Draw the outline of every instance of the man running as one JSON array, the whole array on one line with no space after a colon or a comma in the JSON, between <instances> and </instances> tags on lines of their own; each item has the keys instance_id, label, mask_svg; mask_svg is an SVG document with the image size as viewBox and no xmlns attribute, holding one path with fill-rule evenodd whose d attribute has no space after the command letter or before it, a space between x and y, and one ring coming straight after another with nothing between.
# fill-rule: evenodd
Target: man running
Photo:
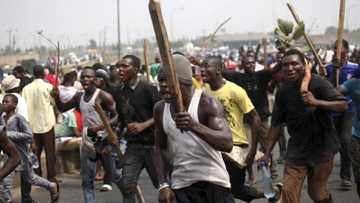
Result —
<instances>
[{"instance_id":1,"label":"man running","mask_svg":"<svg viewBox=\"0 0 360 203\"><path fill-rule=\"evenodd\" d=\"M304 179L307 178L308 182L308 192L310 197L314 202L331 203L332 198L327 188L327 182L333 167L333 158L339 147L336 137L336 133L333 121L330 115L330 111L339 112L345 112L347 108L345 98L337 91L333 87L328 81L323 79L313 74L309 86L309 92L300 92L300 87L305 71L305 56L300 50L292 49L285 53L282 63L282 67L284 72L285 81L276 94L274 107L269 135L270 140L267 147L263 160L269 161L270 154L275 144L279 138L279 133L282 125L286 124L290 136L285 161L283 183L284 185L281 199L283 203L299 203L301 191L303 186Z\"/></svg>"},{"instance_id":2,"label":"man running","mask_svg":"<svg viewBox=\"0 0 360 203\"><path fill-rule=\"evenodd\" d=\"M232 141L230 131L225 119L222 107L216 100L201 89L193 90L192 83L191 63L183 56L174 54L173 58L177 76L180 83L180 87L183 98L183 104L187 112L180 112L176 113L174 103L174 96L170 94L167 82L167 77L163 69L159 72L158 79L160 87L160 91L165 99L157 103L154 109L156 149L155 158L156 156L157 170L160 184L159 191L159 199L160 203L170 203L174 198L179 203L233 203L234 199L230 192L230 185L229 176L226 170L220 151L230 152L232 148Z\"/></svg>"},{"instance_id":3,"label":"man running","mask_svg":"<svg viewBox=\"0 0 360 203\"><path fill-rule=\"evenodd\" d=\"M117 122L118 115L116 111L115 103L111 95L95 87L95 71L90 68L85 68L81 74L80 81L83 87L84 91L76 94L71 100L63 104L56 93L55 98L56 103L60 111L64 112L73 108L79 108L83 119L83 134L80 153L81 160L81 164L82 186L85 203L95 203L95 192L94 183L96 172L96 161L102 151L107 150L112 147L105 138L106 134L104 131L104 126L98 114L95 109L95 104L99 103L106 112L109 117L110 125L115 125ZM121 178L117 173L113 173L112 181L120 188L121 186Z\"/></svg>"}]
</instances>

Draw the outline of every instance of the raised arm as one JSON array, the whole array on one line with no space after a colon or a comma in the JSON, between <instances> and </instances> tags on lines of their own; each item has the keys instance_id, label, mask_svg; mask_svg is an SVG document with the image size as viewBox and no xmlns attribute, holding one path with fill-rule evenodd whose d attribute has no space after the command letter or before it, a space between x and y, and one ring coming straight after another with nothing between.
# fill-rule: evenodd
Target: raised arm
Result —
<instances>
[{"instance_id":1,"label":"raised arm","mask_svg":"<svg viewBox=\"0 0 360 203\"><path fill-rule=\"evenodd\" d=\"M17 166L20 162L20 155L14 144L8 139L4 131L0 133L0 147L3 151L3 152L9 156L9 158L6 162L4 166L0 170L0 180L1 180L12 172Z\"/></svg>"},{"instance_id":2,"label":"raised arm","mask_svg":"<svg viewBox=\"0 0 360 203\"><path fill-rule=\"evenodd\" d=\"M175 121L178 128L184 130L189 130L193 131L196 135L205 141L215 149L220 151L229 152L232 150L233 143L232 140L231 132L228 126L224 115L224 111L222 106L216 99L205 93L203 93L200 100L198 114L199 119L200 123L193 120L189 113L185 112L175 113Z\"/></svg>"},{"instance_id":3,"label":"raised arm","mask_svg":"<svg viewBox=\"0 0 360 203\"><path fill-rule=\"evenodd\" d=\"M73 108L77 108L79 105L81 94L83 94L84 93L79 92L74 95L72 99L65 103L62 102L59 97L59 93L58 90L54 89L52 93L53 98L54 96L55 103L59 111L64 112L65 112Z\"/></svg>"}]
</instances>

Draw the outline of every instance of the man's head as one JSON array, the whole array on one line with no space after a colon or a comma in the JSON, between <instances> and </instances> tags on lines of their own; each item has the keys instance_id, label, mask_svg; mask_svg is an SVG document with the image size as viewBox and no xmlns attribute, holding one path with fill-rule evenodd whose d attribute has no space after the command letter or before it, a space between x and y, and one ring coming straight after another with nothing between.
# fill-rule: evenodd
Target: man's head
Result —
<instances>
[{"instance_id":1,"label":"man's head","mask_svg":"<svg viewBox=\"0 0 360 203\"><path fill-rule=\"evenodd\" d=\"M25 70L23 66L17 66L12 70L12 74L17 78L22 79L20 78L24 77L25 73Z\"/></svg>"},{"instance_id":2,"label":"man's head","mask_svg":"<svg viewBox=\"0 0 360 203\"><path fill-rule=\"evenodd\" d=\"M348 40L347 42L344 38L342 41L341 59L342 62L346 62L347 60L347 55L349 51L349 45ZM337 40L334 44L334 53L337 53ZM334 54L334 57L336 57L336 54Z\"/></svg>"},{"instance_id":3,"label":"man's head","mask_svg":"<svg viewBox=\"0 0 360 203\"><path fill-rule=\"evenodd\" d=\"M109 80L109 76L110 77L107 71L103 69L97 69L95 72L95 77L96 75L95 82L96 86L99 88L100 88L104 87Z\"/></svg>"},{"instance_id":4,"label":"man's head","mask_svg":"<svg viewBox=\"0 0 360 203\"><path fill-rule=\"evenodd\" d=\"M117 63L116 66L119 70L119 75L121 80L125 83L127 83L132 80L136 78L137 78L137 73L138 73L140 69L141 63L140 59L137 56L133 55L127 55L123 57L122 60Z\"/></svg>"},{"instance_id":5,"label":"man's head","mask_svg":"<svg viewBox=\"0 0 360 203\"><path fill-rule=\"evenodd\" d=\"M80 76L80 82L82 86L85 91L86 92L94 88L95 86L95 72L91 67L87 67L85 68L84 68Z\"/></svg>"},{"instance_id":6,"label":"man's head","mask_svg":"<svg viewBox=\"0 0 360 203\"><path fill-rule=\"evenodd\" d=\"M1 82L1 88L7 93L19 92L20 80L13 75L7 75Z\"/></svg>"},{"instance_id":7,"label":"man's head","mask_svg":"<svg viewBox=\"0 0 360 203\"><path fill-rule=\"evenodd\" d=\"M255 72L255 64L256 66L255 57L250 55L249 55L245 57L244 56L243 63L244 71L247 73L251 73Z\"/></svg>"},{"instance_id":8,"label":"man's head","mask_svg":"<svg viewBox=\"0 0 360 203\"><path fill-rule=\"evenodd\" d=\"M177 55L173 55L173 61L176 75L180 84L180 88L183 96L190 96L190 95L192 88L192 70L190 61L185 57L181 55L175 54ZM160 68L158 75L158 80L161 94L165 100L171 100L172 96L170 90L168 86L167 80L168 76L164 68Z\"/></svg>"},{"instance_id":9,"label":"man's head","mask_svg":"<svg viewBox=\"0 0 360 203\"><path fill-rule=\"evenodd\" d=\"M288 82L297 83L301 81L304 75L305 71L305 58L304 54L300 51L296 49L291 49L286 52L282 61L282 68L285 77Z\"/></svg>"},{"instance_id":10,"label":"man's head","mask_svg":"<svg viewBox=\"0 0 360 203\"><path fill-rule=\"evenodd\" d=\"M43 66L39 65L35 65L33 69L33 74L36 79L43 79L45 76L45 71Z\"/></svg>"},{"instance_id":11,"label":"man's head","mask_svg":"<svg viewBox=\"0 0 360 203\"><path fill-rule=\"evenodd\" d=\"M3 99L2 103L3 109L3 111L7 113L15 111L15 110L17 106L18 101L17 97L13 94L6 94Z\"/></svg>"},{"instance_id":12,"label":"man's head","mask_svg":"<svg viewBox=\"0 0 360 203\"><path fill-rule=\"evenodd\" d=\"M201 75L203 79L204 82L210 83L220 79L221 81L222 79L222 78L221 74L224 67L224 65L220 56L210 56L205 59L201 66Z\"/></svg>"}]
</instances>

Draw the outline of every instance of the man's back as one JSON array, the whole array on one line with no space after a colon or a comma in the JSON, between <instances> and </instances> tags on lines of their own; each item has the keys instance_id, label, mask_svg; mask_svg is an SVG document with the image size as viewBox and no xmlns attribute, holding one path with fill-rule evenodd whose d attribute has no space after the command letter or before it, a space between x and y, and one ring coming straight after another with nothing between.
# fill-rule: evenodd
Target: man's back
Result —
<instances>
[{"instance_id":1,"label":"man's back","mask_svg":"<svg viewBox=\"0 0 360 203\"><path fill-rule=\"evenodd\" d=\"M22 94L27 104L30 125L34 133L44 133L49 131L55 124L55 118L54 111L52 103L52 98L50 94L52 90L52 85L45 82L41 79L36 79L24 88Z\"/></svg>"}]
</instances>

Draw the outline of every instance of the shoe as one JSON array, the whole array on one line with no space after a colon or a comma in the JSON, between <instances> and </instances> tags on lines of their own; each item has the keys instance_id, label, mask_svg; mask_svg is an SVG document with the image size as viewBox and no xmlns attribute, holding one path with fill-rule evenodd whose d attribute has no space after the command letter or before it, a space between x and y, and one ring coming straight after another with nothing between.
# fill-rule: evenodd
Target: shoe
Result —
<instances>
[{"instance_id":1,"label":"shoe","mask_svg":"<svg viewBox=\"0 0 360 203\"><path fill-rule=\"evenodd\" d=\"M346 188L350 189L352 186L352 182L350 180L346 179L341 179L341 186L342 188Z\"/></svg>"},{"instance_id":2,"label":"shoe","mask_svg":"<svg viewBox=\"0 0 360 203\"><path fill-rule=\"evenodd\" d=\"M100 189L101 192L105 192L112 191L112 186L108 184L103 184L101 188Z\"/></svg>"},{"instance_id":3,"label":"shoe","mask_svg":"<svg viewBox=\"0 0 360 203\"><path fill-rule=\"evenodd\" d=\"M280 203L281 201L281 195L283 188L283 184L281 183L277 183L274 188L274 190L276 193L275 197L269 199L268 202L269 203Z\"/></svg>"},{"instance_id":4,"label":"shoe","mask_svg":"<svg viewBox=\"0 0 360 203\"><path fill-rule=\"evenodd\" d=\"M50 192L50 195L51 203L57 203L60 195L60 188L58 182L55 182L56 186L55 189L57 190L53 191L51 188Z\"/></svg>"}]
</instances>

